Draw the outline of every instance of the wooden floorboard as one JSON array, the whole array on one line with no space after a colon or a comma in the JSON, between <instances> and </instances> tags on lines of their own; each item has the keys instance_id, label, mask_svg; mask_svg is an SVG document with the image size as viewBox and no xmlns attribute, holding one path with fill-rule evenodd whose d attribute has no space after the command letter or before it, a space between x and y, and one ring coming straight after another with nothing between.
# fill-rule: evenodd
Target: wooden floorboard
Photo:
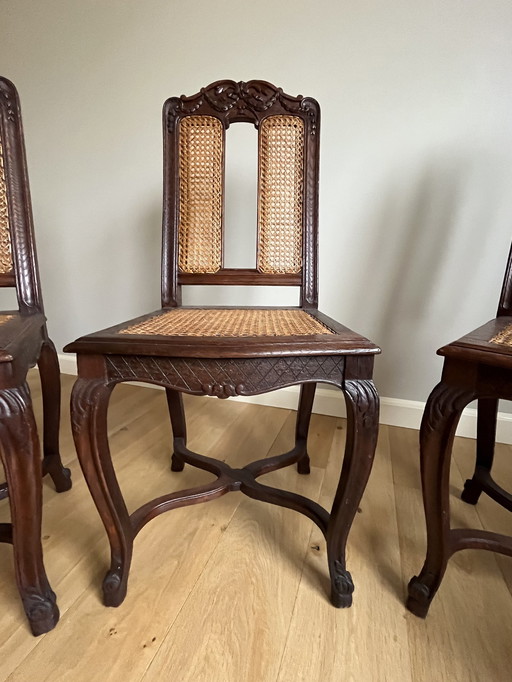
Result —
<instances>
[{"instance_id":1,"label":"wooden floorboard","mask_svg":"<svg viewBox=\"0 0 512 682\"><path fill-rule=\"evenodd\" d=\"M0 544L0 680L39 681L48 680L153 682L157 680L220 682L366 682L509 681L512 668L512 560L486 552L464 551L451 558L446 576L426 620L415 618L404 606L407 580L421 569L426 547L418 462L418 432L405 429L381 426L374 468L349 540L347 565L355 582L354 605L349 609L334 609L329 602L325 541L317 528L303 516L232 493L207 504L176 510L155 519L137 537L127 599L117 610L101 605L100 582L109 562L106 536L79 469L69 426L69 396L73 379L63 375L62 458L72 470L73 490L57 495L48 479L44 482L43 543L47 572L57 596L62 618L54 631L36 639L29 634L14 583L11 546ZM130 511L152 497L209 480L211 475L188 466L180 473L170 471L171 434L164 392L125 384L114 390L109 417L110 444L116 471ZM190 447L236 466L290 449L293 439L295 414L291 411L239 402L186 397ZM267 482L306 494L329 508L339 475L345 439L345 420L313 414L308 445L313 464L310 476L299 476L294 466L268 475ZM511 515L484 495L476 507L459 500L462 483L471 473L474 461L474 441L456 438L451 475L452 525L483 528L511 534ZM505 487L512 482L512 446L498 445L494 475ZM35 375L30 378L37 418L40 422L40 389ZM8 500L0 501L0 522L9 520Z\"/></svg>"}]
</instances>

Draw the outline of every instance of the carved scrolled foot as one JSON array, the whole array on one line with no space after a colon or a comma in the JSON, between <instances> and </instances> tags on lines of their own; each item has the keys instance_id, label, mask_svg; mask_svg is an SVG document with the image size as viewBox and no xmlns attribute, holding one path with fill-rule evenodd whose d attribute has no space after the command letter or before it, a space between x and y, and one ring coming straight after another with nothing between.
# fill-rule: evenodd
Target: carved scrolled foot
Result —
<instances>
[{"instance_id":1,"label":"carved scrolled foot","mask_svg":"<svg viewBox=\"0 0 512 682\"><path fill-rule=\"evenodd\" d=\"M184 468L184 464L183 460L173 453L172 457L171 458L171 471L175 472L179 472L183 471Z\"/></svg>"},{"instance_id":2,"label":"carved scrolled foot","mask_svg":"<svg viewBox=\"0 0 512 682\"><path fill-rule=\"evenodd\" d=\"M415 615L421 618L425 618L428 612L432 599L434 595L429 587L416 576L414 576L410 581L408 587L408 598L405 607Z\"/></svg>"},{"instance_id":3,"label":"carved scrolled foot","mask_svg":"<svg viewBox=\"0 0 512 682\"><path fill-rule=\"evenodd\" d=\"M38 636L52 630L56 625L59 619L59 610L56 604L56 594L49 588L42 594L33 590L29 590L21 594L24 609L33 635Z\"/></svg>"},{"instance_id":4,"label":"carved scrolled foot","mask_svg":"<svg viewBox=\"0 0 512 682\"><path fill-rule=\"evenodd\" d=\"M337 608L344 608L352 606L352 595L354 590L354 586L350 572L345 569L339 561L335 561L331 576L331 603Z\"/></svg>"},{"instance_id":5,"label":"carved scrolled foot","mask_svg":"<svg viewBox=\"0 0 512 682\"><path fill-rule=\"evenodd\" d=\"M482 491L480 484L472 479L467 479L464 484L464 488L461 494L461 499L467 503L474 505L476 505L478 501Z\"/></svg>"},{"instance_id":6,"label":"carved scrolled foot","mask_svg":"<svg viewBox=\"0 0 512 682\"><path fill-rule=\"evenodd\" d=\"M104 579L102 588L103 590L103 601L105 606L117 607L124 601L127 591L127 579L122 577L122 568L119 567L114 570L108 571Z\"/></svg>"}]
</instances>

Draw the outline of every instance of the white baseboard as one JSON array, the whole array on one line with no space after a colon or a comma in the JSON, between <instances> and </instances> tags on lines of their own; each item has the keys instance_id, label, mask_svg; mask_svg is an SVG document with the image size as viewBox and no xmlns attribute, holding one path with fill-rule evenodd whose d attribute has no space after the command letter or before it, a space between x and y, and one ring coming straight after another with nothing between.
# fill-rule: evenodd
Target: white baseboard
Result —
<instances>
[{"instance_id":1,"label":"white baseboard","mask_svg":"<svg viewBox=\"0 0 512 682\"><path fill-rule=\"evenodd\" d=\"M419 429L424 407L424 402L393 398L381 397L380 420L381 424L415 429ZM238 400L264 405L292 409L297 408L298 392L298 386L293 386L268 393L255 396L240 396ZM346 415L344 402L341 392L321 386L316 391L313 409L315 413L342 417ZM466 408L463 413L458 426L457 435L472 438L476 438L476 408ZM497 441L503 443L512 444L512 414L498 412ZM62 373L76 375L77 371L76 359L74 355L59 354L59 360ZM154 388L160 388L150 384L145 385Z\"/></svg>"}]
</instances>

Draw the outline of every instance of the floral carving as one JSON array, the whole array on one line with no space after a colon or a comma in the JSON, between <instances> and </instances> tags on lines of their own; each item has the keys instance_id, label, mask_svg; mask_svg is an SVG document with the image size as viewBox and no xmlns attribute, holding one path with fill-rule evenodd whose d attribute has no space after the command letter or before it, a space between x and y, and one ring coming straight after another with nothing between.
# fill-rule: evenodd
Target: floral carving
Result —
<instances>
[{"instance_id":1,"label":"floral carving","mask_svg":"<svg viewBox=\"0 0 512 682\"><path fill-rule=\"evenodd\" d=\"M294 114L305 114L310 122L310 133L315 135L318 125L318 105L315 100L299 96L295 97L285 94L283 90L265 81L253 80L248 82L225 80L216 82L202 89L195 95L189 97L185 96L170 98L167 103L167 124L169 131L173 131L178 115L191 115L204 106L208 107L218 113L228 126L230 122L244 118L252 121L256 124L265 112L277 102L287 111Z\"/></svg>"},{"instance_id":2,"label":"floral carving","mask_svg":"<svg viewBox=\"0 0 512 682\"><path fill-rule=\"evenodd\" d=\"M204 394L210 396L215 396L221 399L243 394L244 389L244 385L240 383L235 386L233 383L227 382L222 384L216 383L202 384L201 388Z\"/></svg>"}]
</instances>

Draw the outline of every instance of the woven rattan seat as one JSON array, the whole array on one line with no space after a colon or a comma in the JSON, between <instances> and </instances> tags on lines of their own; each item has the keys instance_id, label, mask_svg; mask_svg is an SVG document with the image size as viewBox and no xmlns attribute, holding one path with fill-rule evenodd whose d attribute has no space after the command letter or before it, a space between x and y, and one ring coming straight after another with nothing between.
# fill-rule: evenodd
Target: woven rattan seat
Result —
<instances>
[{"instance_id":1,"label":"woven rattan seat","mask_svg":"<svg viewBox=\"0 0 512 682\"><path fill-rule=\"evenodd\" d=\"M54 628L59 616L55 595L51 589L43 565L41 538L42 488L41 472L50 474L58 491L68 490L71 485L69 470L62 467L59 453L60 377L57 354L47 332L36 260L32 219L19 100L15 87L10 81L0 77L0 286L16 288L18 311L0 312L0 453L7 481L0 485L0 499L9 497L11 524L0 524L0 541L12 543L17 584L32 633L38 635ZM26 373L37 363L40 375L43 403L43 462L41 467L39 442Z\"/></svg>"},{"instance_id":2,"label":"woven rattan seat","mask_svg":"<svg viewBox=\"0 0 512 682\"><path fill-rule=\"evenodd\" d=\"M490 339L490 343L499 344L508 346L512 346L512 324L509 324L497 334Z\"/></svg>"},{"instance_id":3,"label":"woven rattan seat","mask_svg":"<svg viewBox=\"0 0 512 682\"><path fill-rule=\"evenodd\" d=\"M213 337L293 336L297 335L334 334L331 330L312 316L301 310L265 309L199 309L176 309L162 313L144 321L119 330L119 334Z\"/></svg>"},{"instance_id":4,"label":"woven rattan seat","mask_svg":"<svg viewBox=\"0 0 512 682\"><path fill-rule=\"evenodd\" d=\"M219 80L191 97L171 97L164 106L164 198L161 309L83 337L64 349L78 354L79 376L72 396L72 420L78 455L111 543L111 567L103 583L105 604L119 605L125 597L134 536L148 521L164 511L212 499L232 491L298 511L317 524L326 538L332 602L337 606L351 605L353 584L345 565L345 544L372 465L378 427L378 397L372 381L373 361L379 349L370 341L318 311L317 243L319 108L315 99L291 96L263 80L240 83ZM136 380L165 386L173 434L172 472L180 472L187 463L216 475L215 482L168 494L128 514L109 458L106 419L109 394L118 382ZM268 459L264 456L240 469L188 450L182 393L225 398L262 393L293 385L300 385L295 442L288 452ZM309 473L307 436L317 381L329 383L343 390L348 418L346 449L338 489L330 511L299 495L257 482L267 472L296 463L299 473ZM231 269L223 266L225 140L232 125L249 124L258 130L258 181L257 250L253 268ZM300 289L300 306L252 308L182 307L181 293L183 285L294 286ZM170 476L170 487L177 487Z\"/></svg>"}]
</instances>

